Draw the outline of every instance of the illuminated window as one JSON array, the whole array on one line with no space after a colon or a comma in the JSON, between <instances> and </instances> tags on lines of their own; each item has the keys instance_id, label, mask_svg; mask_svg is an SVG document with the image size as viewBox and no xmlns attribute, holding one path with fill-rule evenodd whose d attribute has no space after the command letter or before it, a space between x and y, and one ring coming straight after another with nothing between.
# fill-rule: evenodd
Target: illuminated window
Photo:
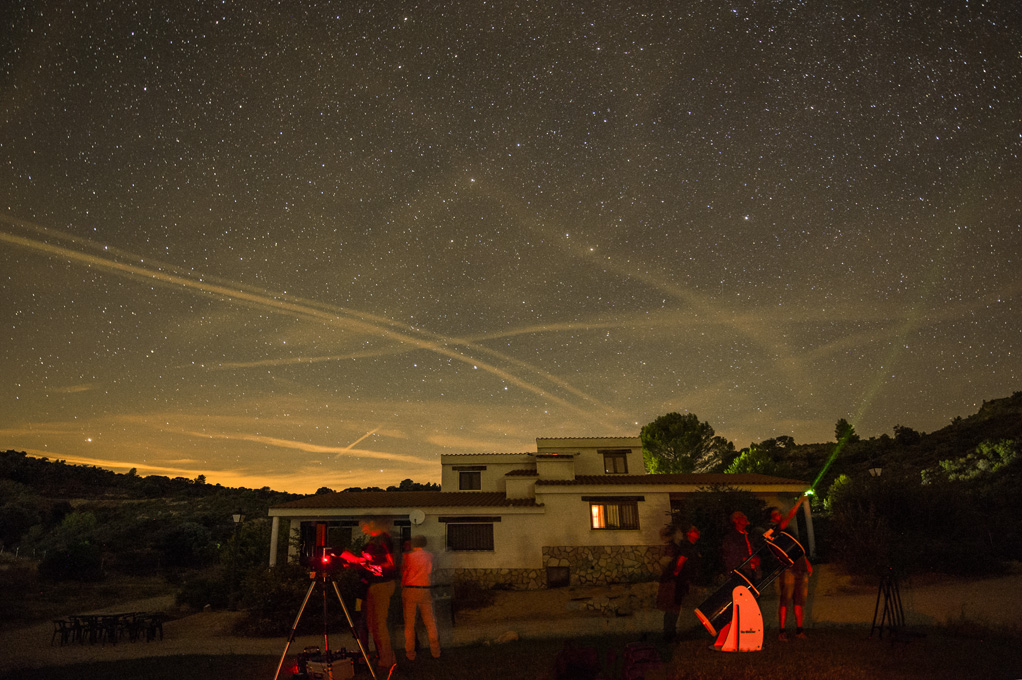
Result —
<instances>
[{"instance_id":1,"label":"illuminated window","mask_svg":"<svg viewBox=\"0 0 1022 680\"><path fill-rule=\"evenodd\" d=\"M628 474L627 459L628 451L603 451L605 470L605 474Z\"/></svg>"},{"instance_id":2,"label":"illuminated window","mask_svg":"<svg viewBox=\"0 0 1022 680\"><path fill-rule=\"evenodd\" d=\"M633 530L639 528L637 501L628 500L613 502L590 502L591 529L616 530Z\"/></svg>"}]
</instances>

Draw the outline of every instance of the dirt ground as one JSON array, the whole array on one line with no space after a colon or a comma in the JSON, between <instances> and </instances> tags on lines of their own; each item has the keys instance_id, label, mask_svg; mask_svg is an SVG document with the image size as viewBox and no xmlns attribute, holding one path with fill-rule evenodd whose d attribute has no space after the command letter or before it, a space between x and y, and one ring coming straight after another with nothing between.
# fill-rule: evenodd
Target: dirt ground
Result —
<instances>
[{"instance_id":1,"label":"dirt ground","mask_svg":"<svg viewBox=\"0 0 1022 680\"><path fill-rule=\"evenodd\" d=\"M543 637L609 633L657 632L661 613L647 606L625 614L613 610L624 602L649 601L655 583L630 586L578 587L526 592L496 591L493 604L481 610L458 612L455 626L441 619L441 642L452 646L496 640L502 636ZM92 613L111 613L119 611L170 611L172 619L164 625L164 639L155 641L121 642L114 644L51 644L52 623L0 630L0 675L14 670L65 664L157 656L254 654L282 657L288 640L284 638L250 638L232 634L240 612L204 612L176 615L171 596L117 603ZM899 585L907 624L911 626L976 625L1016 632L1022 631L1022 569L1010 574L986 579L919 578ZM813 578L807 618L811 626L869 625L874 617L878 587L858 584L821 564ZM298 637L287 647L290 656L309 646L323 646L322 635ZM765 593L760 603L767 629L775 626L776 599ZM331 633L330 648L356 648L349 636ZM397 627L391 635L396 650L403 644ZM694 593L696 606L706 593Z\"/></svg>"}]
</instances>

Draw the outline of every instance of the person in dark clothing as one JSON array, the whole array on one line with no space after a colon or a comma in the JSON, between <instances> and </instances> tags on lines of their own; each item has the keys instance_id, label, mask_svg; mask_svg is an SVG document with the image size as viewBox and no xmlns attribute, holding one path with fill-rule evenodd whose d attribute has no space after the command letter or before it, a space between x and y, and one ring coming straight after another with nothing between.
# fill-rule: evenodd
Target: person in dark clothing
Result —
<instances>
[{"instance_id":1,"label":"person in dark clothing","mask_svg":"<svg viewBox=\"0 0 1022 680\"><path fill-rule=\"evenodd\" d=\"M727 575L739 568L744 562L754 554L753 540L747 530L749 523L747 516L741 511L735 511L730 515L731 529L726 533L722 543L722 555L725 573ZM759 580L759 559L754 557L740 572L754 584Z\"/></svg>"},{"instance_id":2,"label":"person in dark clothing","mask_svg":"<svg viewBox=\"0 0 1022 680\"><path fill-rule=\"evenodd\" d=\"M377 667L385 671L396 664L396 657L392 648L387 620L391 599L396 589L397 568L392 553L390 536L377 521L369 520L362 524L362 530L369 538L362 551L361 556L355 556L346 550L341 556L350 562L358 564L363 570L362 579L367 585L367 591L364 616L378 654Z\"/></svg>"},{"instance_id":3,"label":"person in dark clothing","mask_svg":"<svg viewBox=\"0 0 1022 680\"><path fill-rule=\"evenodd\" d=\"M691 581L697 577L701 564L702 556L696 545L700 535L699 529L693 525L683 532L680 527L674 527L667 548L668 558L664 565L660 579L660 588L658 592L658 607L664 611L663 624L664 641L672 642L677 634L677 625L683 600L688 593Z\"/></svg>"}]
</instances>

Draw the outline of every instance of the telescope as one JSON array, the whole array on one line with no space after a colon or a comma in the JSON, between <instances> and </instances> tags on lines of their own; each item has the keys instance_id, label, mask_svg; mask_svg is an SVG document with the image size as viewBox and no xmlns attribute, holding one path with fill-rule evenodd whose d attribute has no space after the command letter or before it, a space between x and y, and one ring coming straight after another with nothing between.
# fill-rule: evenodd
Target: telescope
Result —
<instances>
[{"instance_id":1,"label":"telescope","mask_svg":"<svg viewBox=\"0 0 1022 680\"><path fill-rule=\"evenodd\" d=\"M710 634L716 638L731 621L733 610L733 593L736 587L745 587L758 600L762 591L796 561L805 555L804 547L790 534L784 531L776 532L770 531L763 535L763 545L728 575L727 580L695 610L695 614ZM759 567L759 576L753 567L758 563Z\"/></svg>"}]
</instances>

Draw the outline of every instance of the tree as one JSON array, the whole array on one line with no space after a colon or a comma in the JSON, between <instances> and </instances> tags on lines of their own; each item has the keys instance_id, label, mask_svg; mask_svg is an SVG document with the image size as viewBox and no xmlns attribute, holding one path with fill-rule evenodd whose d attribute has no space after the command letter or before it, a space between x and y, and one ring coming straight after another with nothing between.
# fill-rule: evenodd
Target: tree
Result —
<instances>
[{"instance_id":1,"label":"tree","mask_svg":"<svg viewBox=\"0 0 1022 680\"><path fill-rule=\"evenodd\" d=\"M920 433L907 426L895 425L893 429L895 442L903 446L908 446L918 444L922 438Z\"/></svg>"},{"instance_id":2,"label":"tree","mask_svg":"<svg viewBox=\"0 0 1022 680\"><path fill-rule=\"evenodd\" d=\"M722 436L714 436L710 441L703 455L695 461L695 466L693 472L702 473L718 472L724 470L736 457L737 453L733 443Z\"/></svg>"},{"instance_id":3,"label":"tree","mask_svg":"<svg viewBox=\"0 0 1022 680\"><path fill-rule=\"evenodd\" d=\"M753 444L747 449L743 449L725 470L728 474L743 473L756 473L768 475L774 475L777 471L777 465L767 450L758 445Z\"/></svg>"},{"instance_id":4,"label":"tree","mask_svg":"<svg viewBox=\"0 0 1022 680\"><path fill-rule=\"evenodd\" d=\"M844 418L840 418L835 425L835 435L837 443L855 443L860 441L860 437L855 432L854 427Z\"/></svg>"},{"instance_id":5,"label":"tree","mask_svg":"<svg viewBox=\"0 0 1022 680\"><path fill-rule=\"evenodd\" d=\"M697 416L691 413L683 415L675 412L661 416L642 428L640 435L645 466L648 473L680 473L703 472L722 468L734 454L733 444L722 437L716 437L713 428L706 422L700 422Z\"/></svg>"},{"instance_id":6,"label":"tree","mask_svg":"<svg viewBox=\"0 0 1022 680\"><path fill-rule=\"evenodd\" d=\"M389 485L385 491L439 491L440 489L439 485L431 483L421 483L415 482L409 478L402 480L398 486Z\"/></svg>"}]
</instances>

